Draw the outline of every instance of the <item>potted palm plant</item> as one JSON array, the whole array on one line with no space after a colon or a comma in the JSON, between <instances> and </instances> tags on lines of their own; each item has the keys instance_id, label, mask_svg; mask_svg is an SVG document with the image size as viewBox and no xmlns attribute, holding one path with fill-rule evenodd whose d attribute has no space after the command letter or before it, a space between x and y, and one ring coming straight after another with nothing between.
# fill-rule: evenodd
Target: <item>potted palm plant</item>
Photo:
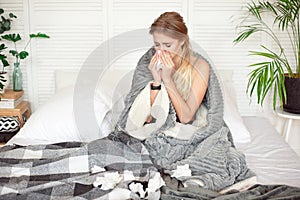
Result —
<instances>
[{"instance_id":1,"label":"potted palm plant","mask_svg":"<svg viewBox=\"0 0 300 200\"><path fill-rule=\"evenodd\" d=\"M9 64L7 60L7 57L4 52L6 48L7 48L5 44L1 42L0 44L0 59L2 66L0 70L0 93L3 93L8 85L9 83L9 76L7 72L5 71L5 67L9 66ZM6 17L4 11L1 7L0 9L0 18L1 16L0 23L0 35L7 31L9 31L11 28L11 22L13 18L17 18L13 13L9 13L8 17L7 15ZM1 37L0 40L1 41Z\"/></svg>"},{"instance_id":2,"label":"potted palm plant","mask_svg":"<svg viewBox=\"0 0 300 200\"><path fill-rule=\"evenodd\" d=\"M250 51L250 55L259 56L266 60L263 62L259 62L249 65L254 68L249 74L247 90L251 98L255 90L257 97L257 103L262 105L267 94L271 91L273 91L273 109L276 109L278 99L281 108L286 111L296 113L300 113L300 24L299 20L300 0L276 0L274 1L260 1L248 3L246 13L237 27L240 30L233 43L238 43L242 42L251 36L259 33L263 33L273 41L275 45L272 49L264 45L260 45L263 50L257 51ZM283 45L283 43L279 38L279 34L286 34L293 52L293 56L289 57Z\"/></svg>"}]
</instances>

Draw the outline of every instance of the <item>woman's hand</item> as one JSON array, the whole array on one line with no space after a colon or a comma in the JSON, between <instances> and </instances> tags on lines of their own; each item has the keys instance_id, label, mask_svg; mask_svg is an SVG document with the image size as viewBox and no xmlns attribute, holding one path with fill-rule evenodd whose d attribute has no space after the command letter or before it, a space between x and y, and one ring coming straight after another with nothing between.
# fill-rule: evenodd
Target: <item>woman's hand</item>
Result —
<instances>
[{"instance_id":1,"label":"woman's hand","mask_svg":"<svg viewBox=\"0 0 300 200\"><path fill-rule=\"evenodd\" d=\"M154 56L152 58L148 67L153 77L155 83L156 83L160 84L162 80L162 69L157 70L156 68L157 60L158 62L158 58L159 56L157 51Z\"/></svg>"},{"instance_id":2,"label":"woman's hand","mask_svg":"<svg viewBox=\"0 0 300 200\"><path fill-rule=\"evenodd\" d=\"M169 83L172 79L173 75L175 72L175 66L173 61L172 60L171 56L169 52L164 51L163 53L162 51L160 58L163 65L162 70L162 76L161 76L164 83Z\"/></svg>"}]
</instances>

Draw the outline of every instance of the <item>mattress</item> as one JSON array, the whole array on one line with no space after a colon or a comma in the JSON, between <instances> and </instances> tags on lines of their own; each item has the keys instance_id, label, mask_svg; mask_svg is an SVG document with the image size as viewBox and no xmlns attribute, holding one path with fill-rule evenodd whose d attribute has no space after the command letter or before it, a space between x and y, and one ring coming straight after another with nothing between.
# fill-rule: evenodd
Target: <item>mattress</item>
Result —
<instances>
[{"instance_id":1,"label":"mattress","mask_svg":"<svg viewBox=\"0 0 300 200\"><path fill-rule=\"evenodd\" d=\"M237 148L245 154L247 163L250 169L252 169L256 174L258 183L265 184L283 184L300 187L300 158L284 140L283 138L276 130L268 121L267 119L258 117L243 117L244 122L246 126L249 130L252 138L251 143L243 144L237 144Z\"/></svg>"}]
</instances>

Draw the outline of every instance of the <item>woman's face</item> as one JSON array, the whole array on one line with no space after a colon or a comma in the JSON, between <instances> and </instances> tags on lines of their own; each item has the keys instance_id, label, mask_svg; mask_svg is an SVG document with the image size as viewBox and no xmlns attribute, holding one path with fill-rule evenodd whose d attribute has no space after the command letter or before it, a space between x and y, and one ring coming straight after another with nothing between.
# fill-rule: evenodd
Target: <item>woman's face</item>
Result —
<instances>
[{"instance_id":1,"label":"woman's face","mask_svg":"<svg viewBox=\"0 0 300 200\"><path fill-rule=\"evenodd\" d=\"M157 52L157 50L167 51L171 53L171 54L172 59L175 55L181 55L182 47L182 46L184 42L177 39L175 39L166 35L166 34L158 32L154 32L153 35L154 46Z\"/></svg>"}]
</instances>

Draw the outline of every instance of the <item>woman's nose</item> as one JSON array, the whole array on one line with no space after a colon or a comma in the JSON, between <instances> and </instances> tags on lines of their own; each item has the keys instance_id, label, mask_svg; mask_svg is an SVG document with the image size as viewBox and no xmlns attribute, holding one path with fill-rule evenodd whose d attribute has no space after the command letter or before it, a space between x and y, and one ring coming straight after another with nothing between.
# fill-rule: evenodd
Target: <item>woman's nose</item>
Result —
<instances>
[{"instance_id":1,"label":"woman's nose","mask_svg":"<svg viewBox=\"0 0 300 200\"><path fill-rule=\"evenodd\" d=\"M156 51L160 50L163 51L163 48L159 46L160 47L155 47Z\"/></svg>"},{"instance_id":2,"label":"woman's nose","mask_svg":"<svg viewBox=\"0 0 300 200\"><path fill-rule=\"evenodd\" d=\"M155 48L157 52L159 50L164 51L165 49L165 48L161 46L156 46Z\"/></svg>"}]
</instances>

